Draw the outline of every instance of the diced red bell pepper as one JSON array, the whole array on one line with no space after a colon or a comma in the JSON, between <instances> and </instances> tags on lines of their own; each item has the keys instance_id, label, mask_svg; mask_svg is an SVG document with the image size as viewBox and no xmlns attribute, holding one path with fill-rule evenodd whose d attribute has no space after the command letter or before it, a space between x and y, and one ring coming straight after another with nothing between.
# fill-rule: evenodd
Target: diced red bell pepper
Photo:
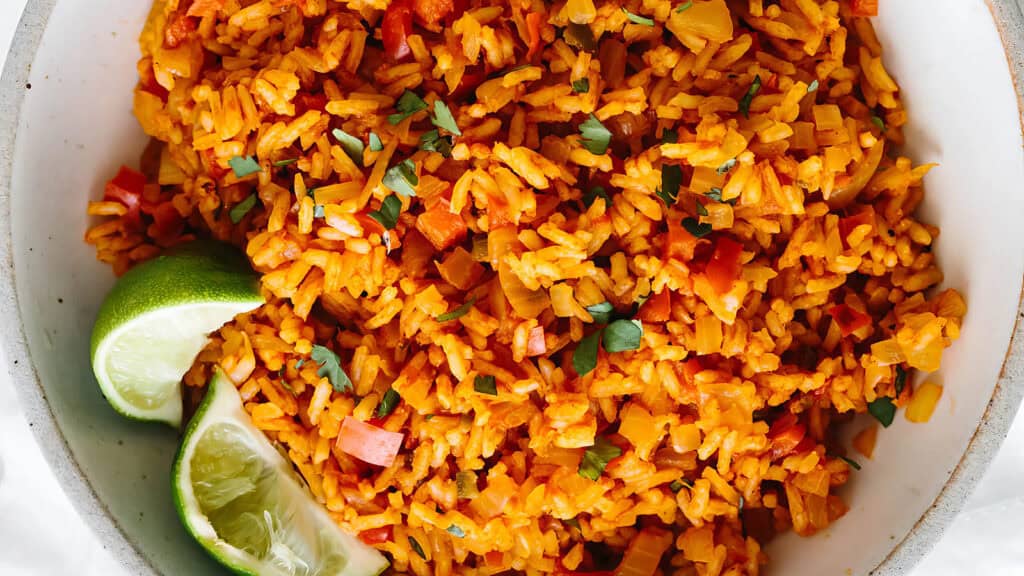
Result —
<instances>
[{"instance_id":1,"label":"diced red bell pepper","mask_svg":"<svg viewBox=\"0 0 1024 576\"><path fill-rule=\"evenodd\" d=\"M176 11L169 16L164 32L164 44L167 48L174 49L181 45L192 34L196 31L197 25L194 19L188 16L186 12L180 11Z\"/></svg>"},{"instance_id":2,"label":"diced red bell pepper","mask_svg":"<svg viewBox=\"0 0 1024 576\"><path fill-rule=\"evenodd\" d=\"M412 33L412 27L413 9L411 0L394 0L387 8L381 23L382 41L387 55L396 61L401 61L411 56L412 52L407 39Z\"/></svg>"},{"instance_id":3,"label":"diced red bell pepper","mask_svg":"<svg viewBox=\"0 0 1024 576\"><path fill-rule=\"evenodd\" d=\"M488 566L493 567L497 567L502 565L504 561L504 553L500 551L494 550L496 551L487 552L485 555L485 561Z\"/></svg>"},{"instance_id":4,"label":"diced red bell pepper","mask_svg":"<svg viewBox=\"0 0 1024 576\"><path fill-rule=\"evenodd\" d=\"M852 333L863 327L871 324L872 320L870 316L851 307L846 304L838 304L828 309L828 313L836 323L840 330L842 336L847 336Z\"/></svg>"},{"instance_id":5,"label":"diced red bell pepper","mask_svg":"<svg viewBox=\"0 0 1024 576\"><path fill-rule=\"evenodd\" d=\"M667 222L667 232L665 236L665 243L663 247L663 255L664 259L676 258L681 261L687 262L693 259L694 253L698 239L683 228L680 223L672 221Z\"/></svg>"},{"instance_id":6,"label":"diced red bell pepper","mask_svg":"<svg viewBox=\"0 0 1024 576\"><path fill-rule=\"evenodd\" d=\"M451 96L455 99L460 99L475 91L477 87L487 79L487 72L485 66L477 64L472 66L467 67L459 83L454 90L451 91Z\"/></svg>"},{"instance_id":7,"label":"diced red bell pepper","mask_svg":"<svg viewBox=\"0 0 1024 576\"><path fill-rule=\"evenodd\" d=\"M203 17L216 15L217 11L223 8L224 0L194 0L187 12L187 16L194 17Z\"/></svg>"},{"instance_id":8,"label":"diced red bell pepper","mask_svg":"<svg viewBox=\"0 0 1024 576\"><path fill-rule=\"evenodd\" d=\"M172 240L181 234L184 230L185 222L171 201L166 201L155 206L151 211L147 210L153 217L154 221L147 231L148 235L153 238L164 241Z\"/></svg>"},{"instance_id":9,"label":"diced red bell pepper","mask_svg":"<svg viewBox=\"0 0 1024 576\"><path fill-rule=\"evenodd\" d=\"M433 28L445 18L454 12L456 8L454 0L414 0L413 8L418 21L427 28Z\"/></svg>"},{"instance_id":10,"label":"diced red bell pepper","mask_svg":"<svg viewBox=\"0 0 1024 576\"><path fill-rule=\"evenodd\" d=\"M337 445L340 450L364 462L374 465L387 467L393 464L403 443L404 437L403 433L391 432L349 416L344 419L337 440Z\"/></svg>"},{"instance_id":11,"label":"diced red bell pepper","mask_svg":"<svg viewBox=\"0 0 1024 576\"><path fill-rule=\"evenodd\" d=\"M723 294L731 290L734 282L739 279L742 271L740 260L742 253L742 245L724 236L717 239L712 257L705 270L707 278L713 289L719 294Z\"/></svg>"},{"instance_id":12,"label":"diced red bell pepper","mask_svg":"<svg viewBox=\"0 0 1024 576\"><path fill-rule=\"evenodd\" d=\"M852 15L858 17L872 17L878 15L878 0L851 0L850 4Z\"/></svg>"},{"instance_id":13,"label":"diced red bell pepper","mask_svg":"<svg viewBox=\"0 0 1024 576\"><path fill-rule=\"evenodd\" d=\"M454 214L450 212L447 201L443 201L418 216L416 222L416 229L428 239L437 251L443 251L465 239L468 228L461 214Z\"/></svg>"},{"instance_id":14,"label":"diced red bell pepper","mask_svg":"<svg viewBox=\"0 0 1024 576\"><path fill-rule=\"evenodd\" d=\"M541 29L544 19L544 14L537 12L531 12L526 16L526 20L529 37L529 49L527 55L527 60L532 60L534 56L542 47Z\"/></svg>"},{"instance_id":15,"label":"diced red bell pepper","mask_svg":"<svg viewBox=\"0 0 1024 576\"><path fill-rule=\"evenodd\" d=\"M547 351L544 328L541 326L536 326L530 330L527 345L527 356L537 356L545 354Z\"/></svg>"},{"instance_id":16,"label":"diced red bell pepper","mask_svg":"<svg viewBox=\"0 0 1024 576\"><path fill-rule=\"evenodd\" d=\"M644 304L639 308L639 317L643 322L660 323L667 322L671 316L671 297L670 290L666 287L659 293L652 294Z\"/></svg>"},{"instance_id":17,"label":"diced red bell pepper","mask_svg":"<svg viewBox=\"0 0 1024 576\"><path fill-rule=\"evenodd\" d=\"M128 210L123 219L131 226L137 227L141 226L141 217L140 212L143 191L147 180L144 175L123 165L116 176L105 185L104 200L121 202Z\"/></svg>"},{"instance_id":18,"label":"diced red bell pepper","mask_svg":"<svg viewBox=\"0 0 1024 576\"><path fill-rule=\"evenodd\" d=\"M390 542L394 540L392 525L388 525L377 528L367 530L360 532L358 536L361 541L369 545L381 544L385 542Z\"/></svg>"},{"instance_id":19,"label":"diced red bell pepper","mask_svg":"<svg viewBox=\"0 0 1024 576\"><path fill-rule=\"evenodd\" d=\"M800 422L797 416L791 413L787 413L775 421L770 428L768 436L771 443L769 454L772 460L785 456L795 451L798 446L803 442L806 436L806 426Z\"/></svg>"},{"instance_id":20,"label":"diced red bell pepper","mask_svg":"<svg viewBox=\"0 0 1024 576\"><path fill-rule=\"evenodd\" d=\"M864 225L873 225L875 221L874 218L874 210L869 208L854 215L839 219L838 227L841 238L845 246L849 247L847 240L848 236L858 227Z\"/></svg>"},{"instance_id":21,"label":"diced red bell pepper","mask_svg":"<svg viewBox=\"0 0 1024 576\"><path fill-rule=\"evenodd\" d=\"M328 101L326 94L322 93L313 94L305 92L298 92L294 99L296 116L301 115L310 110L317 110L323 112Z\"/></svg>"}]
</instances>

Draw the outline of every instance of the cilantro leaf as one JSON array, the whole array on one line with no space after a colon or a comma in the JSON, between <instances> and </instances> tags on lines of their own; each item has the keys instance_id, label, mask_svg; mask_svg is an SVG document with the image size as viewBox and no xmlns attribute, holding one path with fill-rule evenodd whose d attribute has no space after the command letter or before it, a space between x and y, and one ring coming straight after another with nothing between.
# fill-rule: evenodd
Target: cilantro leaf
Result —
<instances>
[{"instance_id":1,"label":"cilantro leaf","mask_svg":"<svg viewBox=\"0 0 1024 576\"><path fill-rule=\"evenodd\" d=\"M870 121L877 127L878 127L881 132L886 132L887 130L886 124L882 118L876 115L872 115Z\"/></svg>"},{"instance_id":2,"label":"cilantro leaf","mask_svg":"<svg viewBox=\"0 0 1024 576\"><path fill-rule=\"evenodd\" d=\"M692 488L693 486L692 482L684 478L675 480L669 484L669 488L673 493L677 493L684 487Z\"/></svg>"},{"instance_id":3,"label":"cilantro leaf","mask_svg":"<svg viewBox=\"0 0 1024 576\"><path fill-rule=\"evenodd\" d=\"M576 93L589 93L590 87L589 78L584 77L572 82L572 90Z\"/></svg>"},{"instance_id":4,"label":"cilantro leaf","mask_svg":"<svg viewBox=\"0 0 1024 576\"><path fill-rule=\"evenodd\" d=\"M496 387L496 378L492 375L477 375L474 379L474 390L479 393L494 396L498 395Z\"/></svg>"},{"instance_id":5,"label":"cilantro leaf","mask_svg":"<svg viewBox=\"0 0 1024 576\"><path fill-rule=\"evenodd\" d=\"M382 418L387 416L392 413L397 406L401 399L399 393L392 388L389 388L385 393L380 402L377 408L376 413L377 418Z\"/></svg>"},{"instance_id":6,"label":"cilantro leaf","mask_svg":"<svg viewBox=\"0 0 1024 576\"><path fill-rule=\"evenodd\" d=\"M450 136L441 136L438 130L434 129L421 135L420 140L420 149L426 151L439 153L446 158L450 158L453 145L452 140Z\"/></svg>"},{"instance_id":7,"label":"cilantro leaf","mask_svg":"<svg viewBox=\"0 0 1024 576\"><path fill-rule=\"evenodd\" d=\"M230 219L233 224L238 224L255 206L257 199L257 195L253 193L231 208L229 214Z\"/></svg>"},{"instance_id":8,"label":"cilantro leaf","mask_svg":"<svg viewBox=\"0 0 1024 576\"><path fill-rule=\"evenodd\" d=\"M236 177L240 179L252 174L257 173L262 171L261 167L255 159L251 156L237 156L230 159L228 162Z\"/></svg>"},{"instance_id":9,"label":"cilantro leaf","mask_svg":"<svg viewBox=\"0 0 1024 576\"><path fill-rule=\"evenodd\" d=\"M839 455L835 455L835 457L842 460L855 470L859 471L862 468L860 464L855 461L844 456Z\"/></svg>"},{"instance_id":10,"label":"cilantro leaf","mask_svg":"<svg viewBox=\"0 0 1024 576\"><path fill-rule=\"evenodd\" d=\"M339 143L346 154L358 166L363 166L363 155L365 147L363 142L358 138L350 134L339 128L332 130L332 134Z\"/></svg>"},{"instance_id":11,"label":"cilantro leaf","mask_svg":"<svg viewBox=\"0 0 1024 576\"><path fill-rule=\"evenodd\" d=\"M688 0L679 6L676 10L677 13L681 13L689 9L693 6L693 2L692 0Z\"/></svg>"},{"instance_id":12,"label":"cilantro leaf","mask_svg":"<svg viewBox=\"0 0 1024 576\"><path fill-rule=\"evenodd\" d=\"M466 302L453 310L440 315L435 318L436 321L442 323L457 319L467 314L476 302L478 300L475 296Z\"/></svg>"},{"instance_id":13,"label":"cilantro leaf","mask_svg":"<svg viewBox=\"0 0 1024 576\"><path fill-rule=\"evenodd\" d=\"M401 200L396 195L392 194L385 198L382 202L381 209L372 211L368 215L381 224L384 228L389 230L394 228L397 222L402 206Z\"/></svg>"},{"instance_id":14,"label":"cilantro leaf","mask_svg":"<svg viewBox=\"0 0 1024 576\"><path fill-rule=\"evenodd\" d=\"M614 312L614 307L610 302L606 301L586 307L586 309L591 315L595 323L602 324L606 324L610 321L611 317Z\"/></svg>"},{"instance_id":15,"label":"cilantro leaf","mask_svg":"<svg viewBox=\"0 0 1024 576\"><path fill-rule=\"evenodd\" d=\"M589 208L593 204L597 197L602 197L605 201L606 208L610 207L612 203L611 197L603 186L594 186L582 196L582 200L585 206Z\"/></svg>"},{"instance_id":16,"label":"cilantro leaf","mask_svg":"<svg viewBox=\"0 0 1024 576\"><path fill-rule=\"evenodd\" d=\"M739 111L743 114L745 118L749 118L749 110L752 100L759 91L762 85L762 81L760 75L756 75L753 82L746 93L741 99L739 103Z\"/></svg>"},{"instance_id":17,"label":"cilantro leaf","mask_svg":"<svg viewBox=\"0 0 1024 576\"><path fill-rule=\"evenodd\" d=\"M699 216L708 216L709 214L705 206L701 203L699 199L695 200L696 204L696 210Z\"/></svg>"},{"instance_id":18,"label":"cilantro leaf","mask_svg":"<svg viewBox=\"0 0 1024 576\"><path fill-rule=\"evenodd\" d=\"M895 380L894 382L896 395L897 399L902 393L905 387L907 379L907 374L901 365L896 365L895 370Z\"/></svg>"},{"instance_id":19,"label":"cilantro leaf","mask_svg":"<svg viewBox=\"0 0 1024 576\"><path fill-rule=\"evenodd\" d=\"M460 527L454 524L452 524L445 530L449 533L458 538L464 538L465 534L464 530Z\"/></svg>"},{"instance_id":20,"label":"cilantro leaf","mask_svg":"<svg viewBox=\"0 0 1024 576\"><path fill-rule=\"evenodd\" d=\"M706 197L717 202L722 202L722 189L714 187L704 194Z\"/></svg>"},{"instance_id":21,"label":"cilantro leaf","mask_svg":"<svg viewBox=\"0 0 1024 576\"><path fill-rule=\"evenodd\" d=\"M638 320L631 320L621 319L613 322L605 328L603 336L603 347L607 352L612 353L639 349L643 332L642 323Z\"/></svg>"},{"instance_id":22,"label":"cilantro leaf","mask_svg":"<svg viewBox=\"0 0 1024 576\"><path fill-rule=\"evenodd\" d=\"M391 125L396 125L417 112L427 109L427 104L417 95L409 90L405 90L396 103L396 107L397 113L388 116L387 120Z\"/></svg>"},{"instance_id":23,"label":"cilantro leaf","mask_svg":"<svg viewBox=\"0 0 1024 576\"><path fill-rule=\"evenodd\" d=\"M717 175L723 175L729 172L734 167L737 162L735 158L726 161L720 166L716 170Z\"/></svg>"},{"instance_id":24,"label":"cilantro leaf","mask_svg":"<svg viewBox=\"0 0 1024 576\"><path fill-rule=\"evenodd\" d=\"M695 219L691 217L687 217L682 220L681 224L684 229L696 238L701 238L710 234L713 230L711 224L704 223L700 223Z\"/></svg>"},{"instance_id":25,"label":"cilantro leaf","mask_svg":"<svg viewBox=\"0 0 1024 576\"><path fill-rule=\"evenodd\" d=\"M384 147L382 142L379 136L376 133L372 132L369 135L369 146L370 150L375 152L382 151Z\"/></svg>"},{"instance_id":26,"label":"cilantro leaf","mask_svg":"<svg viewBox=\"0 0 1024 576\"><path fill-rule=\"evenodd\" d=\"M408 540L411 547L414 552L424 560L426 560L426 556L424 551L421 546L415 538L411 536L408 536Z\"/></svg>"},{"instance_id":27,"label":"cilantro leaf","mask_svg":"<svg viewBox=\"0 0 1024 576\"><path fill-rule=\"evenodd\" d=\"M612 134L598 119L594 114L590 114L588 119L584 123L580 125L580 133L582 137L581 144L591 153L597 155L603 155L607 150L609 146Z\"/></svg>"},{"instance_id":28,"label":"cilantro leaf","mask_svg":"<svg viewBox=\"0 0 1024 576\"><path fill-rule=\"evenodd\" d=\"M661 186L658 190L657 194L665 203L668 207L674 205L678 197L682 179L682 171L680 165L674 165L668 164L662 166L661 177Z\"/></svg>"},{"instance_id":29,"label":"cilantro leaf","mask_svg":"<svg viewBox=\"0 0 1024 576\"><path fill-rule=\"evenodd\" d=\"M287 166L294 163L298 162L299 158L291 158L287 159L284 159L276 161L272 163L273 166L278 168Z\"/></svg>"},{"instance_id":30,"label":"cilantro leaf","mask_svg":"<svg viewBox=\"0 0 1024 576\"><path fill-rule=\"evenodd\" d=\"M312 347L311 358L314 362L318 363L320 367L317 372L318 377L327 377L335 391L342 392L350 391L353 386L352 382L341 366L339 356L330 349L320 345L315 345Z\"/></svg>"},{"instance_id":31,"label":"cilantro leaf","mask_svg":"<svg viewBox=\"0 0 1024 576\"><path fill-rule=\"evenodd\" d=\"M604 437L596 437L593 445L585 450L583 458L578 468L578 474L582 477L589 479L593 481L597 481L611 460L621 456L622 452L621 448L613 444Z\"/></svg>"},{"instance_id":32,"label":"cilantro leaf","mask_svg":"<svg viewBox=\"0 0 1024 576\"><path fill-rule=\"evenodd\" d=\"M582 377L592 371L596 366L598 354L598 348L601 338L603 330L598 330L581 340L574 351L572 361L574 370Z\"/></svg>"},{"instance_id":33,"label":"cilantro leaf","mask_svg":"<svg viewBox=\"0 0 1024 576\"><path fill-rule=\"evenodd\" d=\"M664 143L678 143L678 132L673 129L667 128L663 130L662 141Z\"/></svg>"},{"instance_id":34,"label":"cilantro leaf","mask_svg":"<svg viewBox=\"0 0 1024 576\"><path fill-rule=\"evenodd\" d=\"M406 159L388 169L381 182L389 189L399 194L406 196L416 196L415 188L418 184L419 180L416 174L414 162L410 159Z\"/></svg>"},{"instance_id":35,"label":"cilantro leaf","mask_svg":"<svg viewBox=\"0 0 1024 576\"><path fill-rule=\"evenodd\" d=\"M650 18L641 16L633 13L623 7L622 10L626 15L629 21L635 24L653 27L654 25L654 20Z\"/></svg>"},{"instance_id":36,"label":"cilantro leaf","mask_svg":"<svg viewBox=\"0 0 1024 576\"><path fill-rule=\"evenodd\" d=\"M891 425L895 417L896 407L890 397L879 397L874 401L867 404L868 412L886 428Z\"/></svg>"},{"instance_id":37,"label":"cilantro leaf","mask_svg":"<svg viewBox=\"0 0 1024 576\"><path fill-rule=\"evenodd\" d=\"M314 212L313 214L314 218L325 218L325 213L324 206L317 203L314 207Z\"/></svg>"},{"instance_id":38,"label":"cilantro leaf","mask_svg":"<svg viewBox=\"0 0 1024 576\"><path fill-rule=\"evenodd\" d=\"M434 126L445 130L457 136L461 136L462 134L448 106L442 100L437 100L434 104L434 112L431 121Z\"/></svg>"},{"instance_id":39,"label":"cilantro leaf","mask_svg":"<svg viewBox=\"0 0 1024 576\"><path fill-rule=\"evenodd\" d=\"M807 93L812 93L817 91L819 87L819 81L816 79L809 84L807 89Z\"/></svg>"}]
</instances>

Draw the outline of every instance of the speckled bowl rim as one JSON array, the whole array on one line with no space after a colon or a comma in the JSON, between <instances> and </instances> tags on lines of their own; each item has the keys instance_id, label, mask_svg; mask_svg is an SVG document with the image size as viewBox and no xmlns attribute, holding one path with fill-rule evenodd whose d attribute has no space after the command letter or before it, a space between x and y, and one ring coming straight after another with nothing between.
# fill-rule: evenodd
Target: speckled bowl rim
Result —
<instances>
[{"instance_id":1,"label":"speckled bowl rim","mask_svg":"<svg viewBox=\"0 0 1024 576\"><path fill-rule=\"evenodd\" d=\"M29 0L17 28L0 81L0 319L18 319L14 322L0 321L0 335L17 395L39 445L58 481L85 522L95 533L104 547L133 575L159 576L158 572L141 551L132 544L123 527L97 495L75 459L49 406L44 389L31 359L25 334L16 289L10 214L11 182L19 114L31 68L49 16L57 0ZM1022 291L1014 328L999 378L985 412L955 470L932 504L906 536L870 574L875 575L904 575L930 550L953 520L995 456L1016 414L1024 392L1024 284L1022 278ZM1018 108L1024 118L1024 15L1017 0L986 0L1001 36L1018 98Z\"/></svg>"}]
</instances>

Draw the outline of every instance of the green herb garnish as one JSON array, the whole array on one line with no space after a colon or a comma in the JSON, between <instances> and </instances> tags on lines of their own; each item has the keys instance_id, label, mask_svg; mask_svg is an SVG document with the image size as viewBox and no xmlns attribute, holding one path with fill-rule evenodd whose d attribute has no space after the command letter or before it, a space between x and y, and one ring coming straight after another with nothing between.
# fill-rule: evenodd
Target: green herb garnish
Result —
<instances>
[{"instance_id":1,"label":"green herb garnish","mask_svg":"<svg viewBox=\"0 0 1024 576\"><path fill-rule=\"evenodd\" d=\"M597 197L601 197L605 200L606 208L610 207L612 203L611 198L604 187L600 186L594 186L584 194L583 193L582 200L585 206L589 208L593 204Z\"/></svg>"},{"instance_id":2,"label":"green herb garnish","mask_svg":"<svg viewBox=\"0 0 1024 576\"><path fill-rule=\"evenodd\" d=\"M883 133L887 131L886 125L883 119L876 115L872 115L870 120Z\"/></svg>"},{"instance_id":3,"label":"green herb garnish","mask_svg":"<svg viewBox=\"0 0 1024 576\"><path fill-rule=\"evenodd\" d=\"M840 459L846 463L852 468L857 471L861 470L861 465L855 461L844 456L839 455L835 455L836 458Z\"/></svg>"},{"instance_id":4,"label":"green herb garnish","mask_svg":"<svg viewBox=\"0 0 1024 576\"><path fill-rule=\"evenodd\" d=\"M474 390L478 393L494 396L498 396L496 385L496 380L494 376L490 375L477 375L474 379Z\"/></svg>"},{"instance_id":5,"label":"green herb garnish","mask_svg":"<svg viewBox=\"0 0 1024 576\"><path fill-rule=\"evenodd\" d=\"M597 481L611 460L621 456L622 452L621 448L613 444L604 437L597 437L593 446L586 449L582 460L578 469L578 474L583 477L593 481Z\"/></svg>"},{"instance_id":6,"label":"green herb garnish","mask_svg":"<svg viewBox=\"0 0 1024 576\"><path fill-rule=\"evenodd\" d=\"M435 318L436 321L442 323L457 319L467 314L478 299L476 297L472 297L465 303L456 308L455 309L440 315Z\"/></svg>"},{"instance_id":7,"label":"green herb garnish","mask_svg":"<svg viewBox=\"0 0 1024 576\"><path fill-rule=\"evenodd\" d=\"M426 556L424 551L421 546L415 538L411 536L408 536L408 540L411 547L414 552L424 560L426 560Z\"/></svg>"},{"instance_id":8,"label":"green herb garnish","mask_svg":"<svg viewBox=\"0 0 1024 576\"><path fill-rule=\"evenodd\" d=\"M290 158L288 159L279 160L272 163L273 166L278 168L287 166L292 164L298 162L299 158Z\"/></svg>"},{"instance_id":9,"label":"green herb garnish","mask_svg":"<svg viewBox=\"0 0 1024 576\"><path fill-rule=\"evenodd\" d=\"M379 136L375 132L370 132L368 140L370 150L375 152L382 151L384 147L382 142Z\"/></svg>"},{"instance_id":10,"label":"green herb garnish","mask_svg":"<svg viewBox=\"0 0 1024 576\"><path fill-rule=\"evenodd\" d=\"M762 85L762 81L760 76L756 75L753 82L746 93L741 99L739 103L739 111L743 114L745 118L749 118L749 110L752 100L759 91Z\"/></svg>"},{"instance_id":11,"label":"green herb garnish","mask_svg":"<svg viewBox=\"0 0 1024 576\"><path fill-rule=\"evenodd\" d=\"M421 134L419 148L425 151L439 153L446 158L450 158L453 145L451 136L441 136L439 130L435 129Z\"/></svg>"},{"instance_id":12,"label":"green herb garnish","mask_svg":"<svg viewBox=\"0 0 1024 576\"><path fill-rule=\"evenodd\" d=\"M394 228L400 213L402 205L401 201L395 194L387 196L382 202L380 210L371 211L368 215L381 224L384 228L389 230Z\"/></svg>"},{"instance_id":13,"label":"green herb garnish","mask_svg":"<svg viewBox=\"0 0 1024 576\"><path fill-rule=\"evenodd\" d=\"M410 159L406 159L388 169L382 180L383 185L397 193L406 196L416 196L415 188L418 184L418 178L415 171L415 163Z\"/></svg>"},{"instance_id":14,"label":"green herb garnish","mask_svg":"<svg viewBox=\"0 0 1024 576\"><path fill-rule=\"evenodd\" d=\"M896 411L896 407L891 398L887 397L879 397L874 401L867 404L868 412L886 428L890 426L894 419Z\"/></svg>"},{"instance_id":15,"label":"green herb garnish","mask_svg":"<svg viewBox=\"0 0 1024 576\"><path fill-rule=\"evenodd\" d=\"M431 121L434 126L445 130L457 136L461 136L462 134L448 106L442 100L437 100L434 104L434 112Z\"/></svg>"},{"instance_id":16,"label":"green herb garnish","mask_svg":"<svg viewBox=\"0 0 1024 576\"><path fill-rule=\"evenodd\" d=\"M589 78L585 77L572 82L572 88L575 93L589 93L590 87Z\"/></svg>"},{"instance_id":17,"label":"green herb garnish","mask_svg":"<svg viewBox=\"0 0 1024 576\"><path fill-rule=\"evenodd\" d=\"M314 212L313 214L314 218L324 218L325 214L324 205L315 204L314 207Z\"/></svg>"},{"instance_id":18,"label":"green herb garnish","mask_svg":"<svg viewBox=\"0 0 1024 576\"><path fill-rule=\"evenodd\" d=\"M700 223L695 219L691 217L687 217L682 220L681 224L684 229L696 238L703 238L713 231L711 224L705 223Z\"/></svg>"},{"instance_id":19,"label":"green herb garnish","mask_svg":"<svg viewBox=\"0 0 1024 576\"><path fill-rule=\"evenodd\" d=\"M679 6L676 10L677 13L681 13L689 9L693 6L693 2L692 0L688 0Z\"/></svg>"},{"instance_id":20,"label":"green herb garnish","mask_svg":"<svg viewBox=\"0 0 1024 576\"><path fill-rule=\"evenodd\" d=\"M449 533L458 538L464 538L465 534L464 530L460 527L456 525L452 524L445 530Z\"/></svg>"},{"instance_id":21,"label":"green herb garnish","mask_svg":"<svg viewBox=\"0 0 1024 576\"><path fill-rule=\"evenodd\" d=\"M353 386L352 382L341 366L339 356L330 349L320 345L313 345L311 353L311 358L314 362L318 363L320 367L317 372L317 376L322 377L327 377L335 391L342 393L351 390Z\"/></svg>"},{"instance_id":22,"label":"green herb garnish","mask_svg":"<svg viewBox=\"0 0 1024 576\"><path fill-rule=\"evenodd\" d=\"M396 103L396 107L397 113L388 116L387 120L391 125L396 125L417 112L428 109L425 101L417 95L409 90L405 90Z\"/></svg>"},{"instance_id":23,"label":"green herb garnish","mask_svg":"<svg viewBox=\"0 0 1024 576\"><path fill-rule=\"evenodd\" d=\"M590 114L588 119L584 123L580 125L580 133L582 137L581 144L590 152L595 155L603 155L607 150L609 146L612 134L598 119L594 114Z\"/></svg>"},{"instance_id":24,"label":"green herb garnish","mask_svg":"<svg viewBox=\"0 0 1024 576\"><path fill-rule=\"evenodd\" d=\"M807 93L812 93L818 90L819 86L819 81L816 79L809 84L807 89Z\"/></svg>"},{"instance_id":25,"label":"green herb garnish","mask_svg":"<svg viewBox=\"0 0 1024 576\"><path fill-rule=\"evenodd\" d=\"M254 192L229 210L229 216L232 223L237 224L254 208L257 200L257 196Z\"/></svg>"},{"instance_id":26,"label":"green herb garnish","mask_svg":"<svg viewBox=\"0 0 1024 576\"><path fill-rule=\"evenodd\" d=\"M699 216L708 216L709 214L705 206L699 200L695 200L696 204L696 210Z\"/></svg>"},{"instance_id":27,"label":"green herb garnish","mask_svg":"<svg viewBox=\"0 0 1024 576\"><path fill-rule=\"evenodd\" d=\"M726 161L715 170L718 175L724 175L730 171L734 167L737 162L735 158Z\"/></svg>"},{"instance_id":28,"label":"green herb garnish","mask_svg":"<svg viewBox=\"0 0 1024 576\"><path fill-rule=\"evenodd\" d=\"M240 179L255 173L261 172L261 168L257 161L251 156L237 156L230 159L228 162L236 177Z\"/></svg>"},{"instance_id":29,"label":"green herb garnish","mask_svg":"<svg viewBox=\"0 0 1024 576\"><path fill-rule=\"evenodd\" d=\"M629 21L635 24L653 27L654 25L654 20L650 18L641 16L633 13L624 7L620 9L626 14Z\"/></svg>"},{"instance_id":30,"label":"green herb garnish","mask_svg":"<svg viewBox=\"0 0 1024 576\"><path fill-rule=\"evenodd\" d=\"M606 301L586 307L586 309L591 315L595 323L602 324L608 324L614 312L614 307L610 302Z\"/></svg>"},{"instance_id":31,"label":"green herb garnish","mask_svg":"<svg viewBox=\"0 0 1024 576\"><path fill-rule=\"evenodd\" d=\"M684 487L693 488L692 482L684 478L682 479L678 479L669 484L669 488L673 493L677 493Z\"/></svg>"},{"instance_id":32,"label":"green herb garnish","mask_svg":"<svg viewBox=\"0 0 1024 576\"><path fill-rule=\"evenodd\" d=\"M895 370L896 373L894 382L896 395L897 399L901 395L905 387L907 378L907 374L901 365L896 365Z\"/></svg>"},{"instance_id":33,"label":"green herb garnish","mask_svg":"<svg viewBox=\"0 0 1024 576\"><path fill-rule=\"evenodd\" d=\"M640 347L641 340L643 333L642 323L638 320L619 319L611 323L604 329L603 340L603 347L607 352L612 353L624 351L635 350Z\"/></svg>"},{"instance_id":34,"label":"green herb garnish","mask_svg":"<svg viewBox=\"0 0 1024 576\"><path fill-rule=\"evenodd\" d=\"M392 388L389 388L385 393L380 402L376 411L376 415L379 419L385 417L392 413L401 399L399 393Z\"/></svg>"},{"instance_id":35,"label":"green herb garnish","mask_svg":"<svg viewBox=\"0 0 1024 576\"><path fill-rule=\"evenodd\" d=\"M479 494L477 483L477 477L475 473L471 471L458 471L456 475L457 494L459 499L475 499Z\"/></svg>"},{"instance_id":36,"label":"green herb garnish","mask_svg":"<svg viewBox=\"0 0 1024 576\"><path fill-rule=\"evenodd\" d=\"M657 194L668 207L674 205L678 197L682 179L682 171L680 165L663 165L661 172L661 187L657 190Z\"/></svg>"},{"instance_id":37,"label":"green herb garnish","mask_svg":"<svg viewBox=\"0 0 1024 576\"><path fill-rule=\"evenodd\" d=\"M574 351L572 361L574 369L578 375L583 376L595 369L598 355L598 350L603 330L598 330L581 340Z\"/></svg>"},{"instance_id":38,"label":"green herb garnish","mask_svg":"<svg viewBox=\"0 0 1024 576\"><path fill-rule=\"evenodd\" d=\"M662 141L664 143L678 143L678 133L676 130L667 128L663 130Z\"/></svg>"},{"instance_id":39,"label":"green herb garnish","mask_svg":"<svg viewBox=\"0 0 1024 576\"><path fill-rule=\"evenodd\" d=\"M365 147L364 143L358 138L350 134L339 128L332 130L332 134L339 143L346 154L358 166L363 167L363 155Z\"/></svg>"}]
</instances>

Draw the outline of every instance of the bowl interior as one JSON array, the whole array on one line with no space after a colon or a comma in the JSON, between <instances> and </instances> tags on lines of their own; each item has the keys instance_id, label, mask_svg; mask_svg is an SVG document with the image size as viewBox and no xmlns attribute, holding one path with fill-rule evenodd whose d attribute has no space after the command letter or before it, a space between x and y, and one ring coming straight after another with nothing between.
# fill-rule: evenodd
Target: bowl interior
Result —
<instances>
[{"instance_id":1,"label":"bowl interior","mask_svg":"<svg viewBox=\"0 0 1024 576\"><path fill-rule=\"evenodd\" d=\"M1024 161L1017 101L1002 44L985 0L946 3L937 11L931 0L884 1L876 27L886 49L885 62L902 86L911 117L907 151L916 161L940 164L926 179L928 197L920 215L943 230L935 249L946 273L946 284L964 292L970 309L959 341L944 355L942 371L927 377L946 386L931 424L914 426L901 418L881 433L875 455L845 490L851 511L828 531L809 540L787 535L772 545L770 573L794 576L869 572L892 551L929 507L958 464L993 393L1009 343L1024 274L1024 193ZM81 241L89 220L84 213L86 200L100 198L104 184L122 163L135 166L146 140L131 114L131 92L136 80L137 36L150 2L108 0L100 11L90 2L57 2L32 66L18 127L12 179L11 218L15 280L25 334L43 390L28 381L19 382L24 397L44 394L78 466L109 512L108 526L116 522L128 539L156 569L165 574L220 574L219 569L191 542L178 523L169 489L169 472L178 434L164 427L124 421L106 405L93 379L88 358L90 329L100 301L114 280L109 269L95 260L92 248ZM64 467L63 481L72 482L74 467Z\"/></svg>"}]
</instances>

